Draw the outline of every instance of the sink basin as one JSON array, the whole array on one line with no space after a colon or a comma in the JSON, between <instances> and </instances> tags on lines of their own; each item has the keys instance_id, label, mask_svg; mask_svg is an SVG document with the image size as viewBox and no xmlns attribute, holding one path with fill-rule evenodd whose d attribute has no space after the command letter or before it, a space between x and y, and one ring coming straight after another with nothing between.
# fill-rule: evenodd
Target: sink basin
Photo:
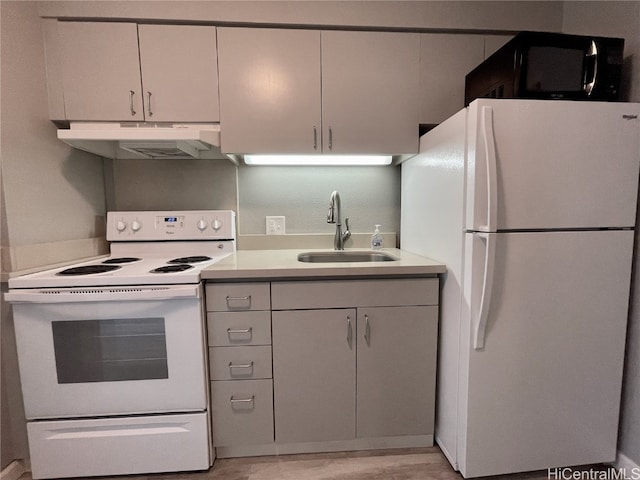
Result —
<instances>
[{"instance_id":1,"label":"sink basin","mask_svg":"<svg viewBox=\"0 0 640 480\"><path fill-rule=\"evenodd\" d=\"M361 251L333 251L331 252L312 252L302 253L298 255L298 261L310 263L322 263L345 262L374 262L395 261L398 259L383 252Z\"/></svg>"}]
</instances>

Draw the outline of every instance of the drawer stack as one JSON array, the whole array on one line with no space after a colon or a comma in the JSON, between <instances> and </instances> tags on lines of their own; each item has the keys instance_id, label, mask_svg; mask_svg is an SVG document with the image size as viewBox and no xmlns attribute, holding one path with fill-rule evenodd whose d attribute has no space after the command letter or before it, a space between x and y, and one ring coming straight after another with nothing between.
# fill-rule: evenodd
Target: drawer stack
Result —
<instances>
[{"instance_id":1,"label":"drawer stack","mask_svg":"<svg viewBox=\"0 0 640 480\"><path fill-rule=\"evenodd\" d=\"M254 283L215 283L206 285L206 294L213 430L213 444L217 447L226 447L272 443L274 439L273 418L273 405L270 282Z\"/></svg>"}]
</instances>

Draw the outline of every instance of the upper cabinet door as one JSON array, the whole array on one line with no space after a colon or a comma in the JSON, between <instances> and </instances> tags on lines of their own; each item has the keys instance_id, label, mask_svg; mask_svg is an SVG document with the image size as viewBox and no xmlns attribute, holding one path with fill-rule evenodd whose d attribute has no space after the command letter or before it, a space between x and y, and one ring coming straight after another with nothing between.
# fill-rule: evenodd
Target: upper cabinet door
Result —
<instances>
[{"instance_id":1,"label":"upper cabinet door","mask_svg":"<svg viewBox=\"0 0 640 480\"><path fill-rule=\"evenodd\" d=\"M374 153L387 154L416 153L418 149L418 69L420 50L420 34L403 33L326 31L322 33L322 93L323 153Z\"/></svg>"},{"instance_id":2,"label":"upper cabinet door","mask_svg":"<svg viewBox=\"0 0 640 480\"><path fill-rule=\"evenodd\" d=\"M138 55L137 25L133 23L91 22L58 22L63 78L65 116L69 120L121 121L144 120L143 112L141 82Z\"/></svg>"},{"instance_id":3,"label":"upper cabinet door","mask_svg":"<svg viewBox=\"0 0 640 480\"><path fill-rule=\"evenodd\" d=\"M145 115L146 121L201 122L219 122L217 49L216 44L216 26L168 25L139 25L138 28Z\"/></svg>"},{"instance_id":4,"label":"upper cabinet door","mask_svg":"<svg viewBox=\"0 0 640 480\"><path fill-rule=\"evenodd\" d=\"M464 107L465 79L466 75L484 60L485 37L481 35L443 34L421 34L420 66L420 124L436 124L440 123Z\"/></svg>"},{"instance_id":5,"label":"upper cabinet door","mask_svg":"<svg viewBox=\"0 0 640 480\"><path fill-rule=\"evenodd\" d=\"M241 28L218 28L219 57L220 107L220 119L223 132L221 139L223 151L234 153L321 153L320 31Z\"/></svg>"}]
</instances>

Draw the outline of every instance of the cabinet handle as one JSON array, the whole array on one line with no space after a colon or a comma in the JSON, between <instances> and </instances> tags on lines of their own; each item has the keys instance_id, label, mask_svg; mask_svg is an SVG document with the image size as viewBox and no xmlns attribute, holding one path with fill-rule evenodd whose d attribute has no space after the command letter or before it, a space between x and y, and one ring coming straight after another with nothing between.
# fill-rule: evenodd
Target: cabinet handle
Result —
<instances>
[{"instance_id":1,"label":"cabinet handle","mask_svg":"<svg viewBox=\"0 0 640 480\"><path fill-rule=\"evenodd\" d=\"M368 315L365 315L365 331L364 336L366 343L366 344L370 346L371 334L370 324L369 320Z\"/></svg>"},{"instance_id":2,"label":"cabinet handle","mask_svg":"<svg viewBox=\"0 0 640 480\"><path fill-rule=\"evenodd\" d=\"M253 395L249 398L236 398L232 396L230 398L230 402L232 405L237 404L241 404L254 403L254 400L255 396Z\"/></svg>"},{"instance_id":3,"label":"cabinet handle","mask_svg":"<svg viewBox=\"0 0 640 480\"><path fill-rule=\"evenodd\" d=\"M233 369L253 369L254 362L252 360L250 363L242 364L233 364L233 362L229 362L228 366L231 374L233 375Z\"/></svg>"},{"instance_id":4,"label":"cabinet handle","mask_svg":"<svg viewBox=\"0 0 640 480\"><path fill-rule=\"evenodd\" d=\"M234 308L250 308L251 306L251 295L247 295L249 296L236 297L226 296L226 301L227 307L231 309ZM244 304L240 305L231 305L231 302L247 302L245 307L245 305Z\"/></svg>"},{"instance_id":5,"label":"cabinet handle","mask_svg":"<svg viewBox=\"0 0 640 480\"><path fill-rule=\"evenodd\" d=\"M234 329L228 328L227 331L228 337L230 341L233 341L232 335L247 335L248 333L248 337L251 338L252 334L252 327L245 329Z\"/></svg>"},{"instance_id":6,"label":"cabinet handle","mask_svg":"<svg viewBox=\"0 0 640 480\"><path fill-rule=\"evenodd\" d=\"M153 116L152 108L151 104L151 100L152 94L149 90L147 93L148 97L148 112L149 116Z\"/></svg>"},{"instance_id":7,"label":"cabinet handle","mask_svg":"<svg viewBox=\"0 0 640 480\"><path fill-rule=\"evenodd\" d=\"M346 338L349 348L351 348L352 342L352 326L351 321L349 316L347 316L347 336Z\"/></svg>"},{"instance_id":8,"label":"cabinet handle","mask_svg":"<svg viewBox=\"0 0 640 480\"><path fill-rule=\"evenodd\" d=\"M332 150L333 143L333 139L332 128L330 127L328 128L329 134L328 146L329 150Z\"/></svg>"},{"instance_id":9,"label":"cabinet handle","mask_svg":"<svg viewBox=\"0 0 640 480\"><path fill-rule=\"evenodd\" d=\"M316 150L317 150L317 128L315 125L313 128L313 149Z\"/></svg>"},{"instance_id":10,"label":"cabinet handle","mask_svg":"<svg viewBox=\"0 0 640 480\"><path fill-rule=\"evenodd\" d=\"M135 93L133 90L130 90L129 94L130 106L130 112L132 116L134 116L136 115L136 111L134 109L134 102L133 98Z\"/></svg>"}]
</instances>

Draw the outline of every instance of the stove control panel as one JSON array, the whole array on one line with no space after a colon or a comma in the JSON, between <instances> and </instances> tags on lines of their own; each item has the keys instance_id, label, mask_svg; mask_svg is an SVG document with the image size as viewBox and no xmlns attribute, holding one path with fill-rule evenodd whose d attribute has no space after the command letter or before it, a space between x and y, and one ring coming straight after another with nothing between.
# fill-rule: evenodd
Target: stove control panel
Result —
<instances>
[{"instance_id":1,"label":"stove control panel","mask_svg":"<svg viewBox=\"0 0 640 480\"><path fill-rule=\"evenodd\" d=\"M199 211L153 211L107 212L107 241L148 241L171 240L235 240L235 212L227 210L203 210Z\"/></svg>"}]
</instances>

